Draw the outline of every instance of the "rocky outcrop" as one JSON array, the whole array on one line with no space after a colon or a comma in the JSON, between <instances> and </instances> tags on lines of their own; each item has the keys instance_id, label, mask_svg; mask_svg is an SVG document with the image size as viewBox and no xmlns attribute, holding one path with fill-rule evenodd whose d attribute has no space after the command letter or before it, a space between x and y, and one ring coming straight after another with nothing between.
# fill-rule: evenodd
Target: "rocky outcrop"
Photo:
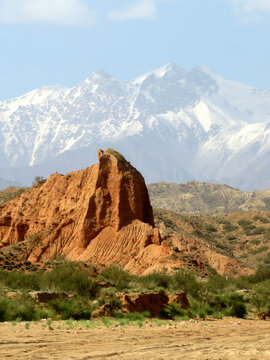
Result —
<instances>
[{"instance_id":1,"label":"rocky outcrop","mask_svg":"<svg viewBox=\"0 0 270 360\"><path fill-rule=\"evenodd\" d=\"M21 259L36 263L50 260L58 256L64 257L68 260L85 261L101 267L113 264L120 265L131 273L142 274L146 275L154 271L161 271L165 269L170 273L187 264L181 254L191 254L190 264L203 274L205 270L204 266L206 262L221 274L231 273L236 269L241 270L239 264L234 260L219 254L205 246L198 245L194 238L171 235L162 239L159 230L155 227L152 208L149 199L147 188L141 174L120 154L112 149L106 151L98 150L99 163L83 170L72 172L66 175L55 173L46 180L42 180L16 198L0 206L0 248L6 248L12 246L22 255ZM200 249L199 258L194 259L191 250L192 246Z\"/></svg>"},{"instance_id":2,"label":"rocky outcrop","mask_svg":"<svg viewBox=\"0 0 270 360\"><path fill-rule=\"evenodd\" d=\"M116 310L121 310L121 312L126 313L132 313L136 312L140 313L144 312L148 312L151 316L156 317L161 315L162 310L168 308L169 296L165 294L161 293L130 293L128 294L117 294L116 297L118 298L119 302L117 309L116 309L115 304L107 303L98 308L94 310L92 314L92 318L95 318L105 316L112 316Z\"/></svg>"},{"instance_id":3,"label":"rocky outcrop","mask_svg":"<svg viewBox=\"0 0 270 360\"><path fill-rule=\"evenodd\" d=\"M186 309L190 307L190 305L189 301L187 297L187 293L185 292L178 292L180 293L173 294L169 294L169 303L176 303L180 305L182 309Z\"/></svg>"},{"instance_id":4,"label":"rocky outcrop","mask_svg":"<svg viewBox=\"0 0 270 360\"><path fill-rule=\"evenodd\" d=\"M133 293L129 294L125 294L120 297L121 304L121 308L124 313L138 312L142 312L147 311L149 312L151 316L159 316L161 313L161 311L168 307L169 298L166 294L160 293Z\"/></svg>"},{"instance_id":5,"label":"rocky outcrop","mask_svg":"<svg viewBox=\"0 0 270 360\"><path fill-rule=\"evenodd\" d=\"M171 255L173 251L161 241L159 231L154 226L153 213L144 179L140 173L116 151L109 149L105 151L98 150L99 163L84 170L73 172L64 176L57 173L53 174L45 181L38 183L19 197L0 207L0 248L18 243L25 252L25 258L34 263L49 260L60 254L70 260L82 260L104 265L115 264L122 265L132 272L143 273L164 268L167 263L166 258ZM180 266L181 262L171 262L170 266Z\"/></svg>"}]
</instances>

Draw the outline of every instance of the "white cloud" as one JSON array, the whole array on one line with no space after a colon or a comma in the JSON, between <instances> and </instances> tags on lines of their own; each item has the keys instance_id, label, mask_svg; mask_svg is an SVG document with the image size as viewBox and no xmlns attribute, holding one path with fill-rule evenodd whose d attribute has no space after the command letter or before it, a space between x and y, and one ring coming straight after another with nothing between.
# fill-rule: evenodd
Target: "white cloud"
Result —
<instances>
[{"instance_id":1,"label":"white cloud","mask_svg":"<svg viewBox=\"0 0 270 360\"><path fill-rule=\"evenodd\" d=\"M95 16L94 12L90 11L84 0L0 0L0 23L51 23L64 26L70 26L74 25L79 26L86 26L91 24L94 20Z\"/></svg>"},{"instance_id":2,"label":"white cloud","mask_svg":"<svg viewBox=\"0 0 270 360\"><path fill-rule=\"evenodd\" d=\"M122 9L112 10L107 13L107 16L109 20L115 22L119 22L129 20L134 20L138 19L151 20L155 18L156 16L157 9L156 8L155 1L153 0L140 0L128 6L126 6Z\"/></svg>"},{"instance_id":3,"label":"white cloud","mask_svg":"<svg viewBox=\"0 0 270 360\"><path fill-rule=\"evenodd\" d=\"M237 15L244 21L254 21L258 20L261 16L266 14L270 16L270 0L229 0L233 7Z\"/></svg>"}]
</instances>

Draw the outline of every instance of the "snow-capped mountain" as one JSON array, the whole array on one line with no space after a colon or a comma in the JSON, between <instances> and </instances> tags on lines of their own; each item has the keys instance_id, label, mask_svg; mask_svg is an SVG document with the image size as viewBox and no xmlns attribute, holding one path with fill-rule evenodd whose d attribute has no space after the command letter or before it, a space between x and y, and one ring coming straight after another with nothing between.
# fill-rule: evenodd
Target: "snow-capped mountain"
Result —
<instances>
[{"instance_id":1,"label":"snow-capped mountain","mask_svg":"<svg viewBox=\"0 0 270 360\"><path fill-rule=\"evenodd\" d=\"M34 90L18 98L0 102L0 175L2 179L28 183L37 175L47 176L54 171L65 172L89 166L96 161L96 151L98 147L105 148L112 147L119 151L141 171L148 182L164 181L181 182L194 179L198 181L221 182L247 190L270 188L270 90L257 89L247 85L227 80L214 74L207 68L197 67L188 72L176 64L169 64L159 69L144 75L130 82L121 82L103 71L97 71L81 83L70 89L63 87L45 87Z\"/></svg>"}]
</instances>

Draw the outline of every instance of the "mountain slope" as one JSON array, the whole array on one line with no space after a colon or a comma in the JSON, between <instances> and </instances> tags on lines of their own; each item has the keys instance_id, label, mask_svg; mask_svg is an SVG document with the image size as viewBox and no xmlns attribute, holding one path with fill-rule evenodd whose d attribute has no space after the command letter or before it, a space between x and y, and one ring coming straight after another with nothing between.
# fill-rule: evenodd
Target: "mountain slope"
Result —
<instances>
[{"instance_id":1,"label":"mountain slope","mask_svg":"<svg viewBox=\"0 0 270 360\"><path fill-rule=\"evenodd\" d=\"M97 71L81 83L70 89L62 87L46 87L35 90L16 99L0 102L0 169L1 177L10 180L19 180L23 183L30 183L36 175L47 176L54 171L65 172L82 168L94 162L96 149L100 147L114 147L126 156L145 176L147 182L167 181L180 182L196 179L200 181L221 182L245 189L270 188L270 90L262 90L224 79L212 73L206 68L197 67L188 72L175 64L169 64L130 82L121 82L103 71Z\"/></svg>"},{"instance_id":2,"label":"mountain slope","mask_svg":"<svg viewBox=\"0 0 270 360\"><path fill-rule=\"evenodd\" d=\"M221 184L200 183L195 181L191 181L186 183L178 184L161 182L147 185L152 205L155 207L169 210L178 213L223 214L239 211L270 211L270 190L246 192Z\"/></svg>"},{"instance_id":3,"label":"mountain slope","mask_svg":"<svg viewBox=\"0 0 270 360\"><path fill-rule=\"evenodd\" d=\"M267 266L270 264L270 212L256 212L252 211L246 212L239 212L223 215L216 215L212 216L188 214L179 214L163 209L154 209L155 221L156 225L159 229L162 236L170 236L177 235L179 243L179 250L183 250L195 259L199 259L204 262L204 258L207 254L207 248L235 260L243 266L255 269L260 265ZM215 264L215 259L213 256L213 261ZM208 265L210 263L208 258Z\"/></svg>"}]
</instances>

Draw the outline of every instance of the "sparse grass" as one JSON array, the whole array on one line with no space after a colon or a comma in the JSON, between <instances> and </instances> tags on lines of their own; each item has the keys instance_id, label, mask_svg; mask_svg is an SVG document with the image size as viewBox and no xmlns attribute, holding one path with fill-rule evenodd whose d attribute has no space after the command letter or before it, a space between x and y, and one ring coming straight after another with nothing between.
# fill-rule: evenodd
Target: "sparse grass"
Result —
<instances>
[{"instance_id":1,"label":"sparse grass","mask_svg":"<svg viewBox=\"0 0 270 360\"><path fill-rule=\"evenodd\" d=\"M28 188L20 187L22 188L14 187L10 187L2 191L0 191L0 206L14 199L24 193L27 189Z\"/></svg>"},{"instance_id":2,"label":"sparse grass","mask_svg":"<svg viewBox=\"0 0 270 360\"><path fill-rule=\"evenodd\" d=\"M104 153L108 153L116 157L120 162L125 163L126 161L126 160L122 154L111 148L109 148L105 150Z\"/></svg>"}]
</instances>

